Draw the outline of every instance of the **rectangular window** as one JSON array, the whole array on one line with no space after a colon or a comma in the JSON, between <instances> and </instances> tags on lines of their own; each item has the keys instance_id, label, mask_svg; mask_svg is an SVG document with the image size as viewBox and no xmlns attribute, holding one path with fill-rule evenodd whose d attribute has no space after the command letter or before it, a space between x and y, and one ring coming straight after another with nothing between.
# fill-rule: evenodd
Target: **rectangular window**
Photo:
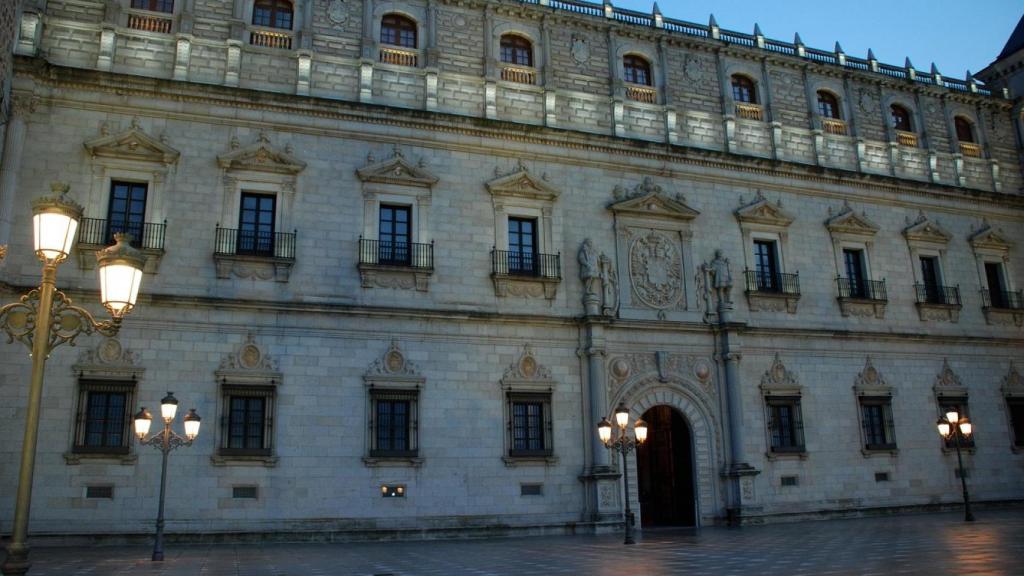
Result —
<instances>
[{"instance_id":1,"label":"rectangular window","mask_svg":"<svg viewBox=\"0 0 1024 576\"><path fill-rule=\"evenodd\" d=\"M112 181L111 186L111 191L107 217L108 222L105 240L106 245L114 244L113 238L115 233L130 233L133 238L133 245L138 246L142 241L147 198L147 184Z\"/></svg>"},{"instance_id":2,"label":"rectangular window","mask_svg":"<svg viewBox=\"0 0 1024 576\"><path fill-rule=\"evenodd\" d=\"M891 408L891 399L887 397L861 397L860 401L865 450L892 450L896 448Z\"/></svg>"},{"instance_id":3,"label":"rectangular window","mask_svg":"<svg viewBox=\"0 0 1024 576\"><path fill-rule=\"evenodd\" d=\"M509 442L508 453L509 457L544 457L552 455L552 433L551 394L547 392L509 392L507 396L509 415L508 413Z\"/></svg>"},{"instance_id":4,"label":"rectangular window","mask_svg":"<svg viewBox=\"0 0 1024 576\"><path fill-rule=\"evenodd\" d=\"M276 203L276 196L243 192L241 196L241 201L237 247L237 253L264 256L274 256L274 242Z\"/></svg>"},{"instance_id":5,"label":"rectangular window","mask_svg":"<svg viewBox=\"0 0 1024 576\"><path fill-rule=\"evenodd\" d=\"M411 222L411 208L407 206L382 205L379 212L379 234L378 263L386 265L400 265L405 266L410 264Z\"/></svg>"},{"instance_id":6,"label":"rectangular window","mask_svg":"<svg viewBox=\"0 0 1024 576\"><path fill-rule=\"evenodd\" d=\"M754 258L757 288L759 291L772 292L780 291L781 287L778 275L779 271L778 266L776 244L774 241L762 240L754 240Z\"/></svg>"},{"instance_id":7,"label":"rectangular window","mask_svg":"<svg viewBox=\"0 0 1024 576\"><path fill-rule=\"evenodd\" d=\"M925 301L929 303L943 303L943 295L942 295L938 261L938 258L933 256L922 256L920 259L922 277L921 278L924 289Z\"/></svg>"},{"instance_id":8,"label":"rectangular window","mask_svg":"<svg viewBox=\"0 0 1024 576\"><path fill-rule=\"evenodd\" d=\"M785 452L800 453L805 452L800 397L796 396L787 397L777 396L775 397L766 397L769 420L768 424L771 440L771 452Z\"/></svg>"},{"instance_id":9,"label":"rectangular window","mask_svg":"<svg viewBox=\"0 0 1024 576\"><path fill-rule=\"evenodd\" d=\"M1017 447L1024 447L1024 398L1009 398L1007 402L1013 434L1013 445Z\"/></svg>"},{"instance_id":10,"label":"rectangular window","mask_svg":"<svg viewBox=\"0 0 1024 576\"><path fill-rule=\"evenodd\" d=\"M984 264L987 284L987 288L990 299L990 305L995 308L1006 308L1010 307L1002 264L997 262L985 262Z\"/></svg>"},{"instance_id":11,"label":"rectangular window","mask_svg":"<svg viewBox=\"0 0 1024 576\"><path fill-rule=\"evenodd\" d=\"M371 413L370 430L371 436L370 457L416 457L418 450L417 428L418 392L414 390L378 390L371 390Z\"/></svg>"},{"instance_id":12,"label":"rectangular window","mask_svg":"<svg viewBox=\"0 0 1024 576\"><path fill-rule=\"evenodd\" d=\"M131 403L135 386L133 382L82 381L79 385L79 397L78 418L73 452L80 453L115 454L127 454L129 450Z\"/></svg>"},{"instance_id":13,"label":"rectangular window","mask_svg":"<svg viewBox=\"0 0 1024 576\"><path fill-rule=\"evenodd\" d=\"M256 386L226 385L222 387L223 400L222 437L220 451L221 456L270 456L272 451L273 410L275 391L272 386Z\"/></svg>"},{"instance_id":14,"label":"rectangular window","mask_svg":"<svg viewBox=\"0 0 1024 576\"><path fill-rule=\"evenodd\" d=\"M956 410L962 419L964 417L969 417L969 409L967 397L943 397L939 399L940 418L944 416L949 410ZM974 448L974 443L973 436L969 437L961 438L961 447ZM952 436L944 441L947 449L955 449L956 438Z\"/></svg>"},{"instance_id":15,"label":"rectangular window","mask_svg":"<svg viewBox=\"0 0 1024 576\"><path fill-rule=\"evenodd\" d=\"M508 222L509 240L508 257L508 273L513 274L536 275L538 271L537 264L537 253L536 220L527 218L509 217Z\"/></svg>"},{"instance_id":16,"label":"rectangular window","mask_svg":"<svg viewBox=\"0 0 1024 576\"><path fill-rule=\"evenodd\" d=\"M864 264L863 251L858 249L843 249L845 272L849 282L851 298L867 298L865 265Z\"/></svg>"}]
</instances>

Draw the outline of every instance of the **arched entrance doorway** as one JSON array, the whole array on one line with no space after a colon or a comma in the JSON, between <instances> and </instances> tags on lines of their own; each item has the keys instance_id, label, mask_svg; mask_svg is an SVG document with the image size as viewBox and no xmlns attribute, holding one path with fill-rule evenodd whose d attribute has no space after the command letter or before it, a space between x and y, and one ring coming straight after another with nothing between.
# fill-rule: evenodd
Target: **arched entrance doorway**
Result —
<instances>
[{"instance_id":1,"label":"arched entrance doorway","mask_svg":"<svg viewBox=\"0 0 1024 576\"><path fill-rule=\"evenodd\" d=\"M670 406L660 405L649 408L642 417L649 425L648 441L637 449L637 471L642 525L646 527L661 526L694 526L696 514L695 503L693 450L690 428L684 418Z\"/></svg>"}]
</instances>

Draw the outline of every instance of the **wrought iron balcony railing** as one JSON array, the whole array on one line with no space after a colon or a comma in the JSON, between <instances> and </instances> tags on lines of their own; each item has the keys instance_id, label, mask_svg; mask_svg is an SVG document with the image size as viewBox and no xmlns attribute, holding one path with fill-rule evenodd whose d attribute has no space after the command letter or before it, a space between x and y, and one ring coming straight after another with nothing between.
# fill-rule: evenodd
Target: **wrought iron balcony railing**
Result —
<instances>
[{"instance_id":1,"label":"wrought iron balcony railing","mask_svg":"<svg viewBox=\"0 0 1024 576\"><path fill-rule=\"evenodd\" d=\"M915 284L917 303L930 304L961 306L961 301L960 294L958 286L943 286L935 284Z\"/></svg>"},{"instance_id":2,"label":"wrought iron balcony railing","mask_svg":"<svg viewBox=\"0 0 1024 576\"><path fill-rule=\"evenodd\" d=\"M250 45L268 48L290 50L292 46L292 35L288 33L265 30L250 30Z\"/></svg>"},{"instance_id":3,"label":"wrought iron balcony railing","mask_svg":"<svg viewBox=\"0 0 1024 576\"><path fill-rule=\"evenodd\" d=\"M847 135L847 123L841 119L829 118L822 118L822 124L823 130L827 133L837 135Z\"/></svg>"},{"instance_id":4,"label":"wrought iron balcony railing","mask_svg":"<svg viewBox=\"0 0 1024 576\"><path fill-rule=\"evenodd\" d=\"M916 133L898 130L896 130L895 133L897 141L900 145L911 147L918 147L919 143L918 135Z\"/></svg>"},{"instance_id":5,"label":"wrought iron balcony railing","mask_svg":"<svg viewBox=\"0 0 1024 576\"><path fill-rule=\"evenodd\" d=\"M114 233L129 233L132 237L131 245L138 249L163 250L164 246L166 223L136 223L110 222L104 219L83 218L80 225L78 243L82 244L107 246L115 244Z\"/></svg>"},{"instance_id":6,"label":"wrought iron balcony railing","mask_svg":"<svg viewBox=\"0 0 1024 576\"><path fill-rule=\"evenodd\" d=\"M433 244L384 241L359 238L359 264L403 267L422 270L433 270L434 265L433 254Z\"/></svg>"},{"instance_id":7,"label":"wrought iron balcony railing","mask_svg":"<svg viewBox=\"0 0 1024 576\"><path fill-rule=\"evenodd\" d=\"M164 34L168 34L172 31L173 21L169 14L156 14L146 11L133 11L128 14L127 26L131 29Z\"/></svg>"},{"instance_id":8,"label":"wrought iron balcony railing","mask_svg":"<svg viewBox=\"0 0 1024 576\"><path fill-rule=\"evenodd\" d=\"M222 228L218 227L216 231L215 254L220 255L240 255L295 260L295 242L297 233L283 233L261 232L253 230L243 230Z\"/></svg>"},{"instance_id":9,"label":"wrought iron balcony railing","mask_svg":"<svg viewBox=\"0 0 1024 576\"><path fill-rule=\"evenodd\" d=\"M520 276L547 279L561 279L560 260L560 255L544 254L525 252L498 250L494 249L492 253L492 272L497 275Z\"/></svg>"},{"instance_id":10,"label":"wrought iron balcony railing","mask_svg":"<svg viewBox=\"0 0 1024 576\"><path fill-rule=\"evenodd\" d=\"M531 85L536 84L537 71L533 68L509 65L504 65L501 69L501 79L504 81Z\"/></svg>"},{"instance_id":11,"label":"wrought iron balcony railing","mask_svg":"<svg viewBox=\"0 0 1024 576\"><path fill-rule=\"evenodd\" d=\"M735 104L735 115L740 118L760 121L764 121L764 111L761 105L749 103L736 103Z\"/></svg>"},{"instance_id":12,"label":"wrought iron balcony railing","mask_svg":"<svg viewBox=\"0 0 1024 576\"><path fill-rule=\"evenodd\" d=\"M628 99L638 102L652 104L656 103L657 97L657 93L655 89L649 86L631 85L626 85L626 95Z\"/></svg>"},{"instance_id":13,"label":"wrought iron balcony railing","mask_svg":"<svg viewBox=\"0 0 1024 576\"><path fill-rule=\"evenodd\" d=\"M780 273L775 273L753 270L745 270L746 292L771 293L786 295L800 295L799 277L797 273L790 274Z\"/></svg>"},{"instance_id":14,"label":"wrought iron balcony railing","mask_svg":"<svg viewBox=\"0 0 1024 576\"><path fill-rule=\"evenodd\" d=\"M867 300L879 302L887 302L887 297L885 280L876 281L872 280L860 280L841 277L836 277L839 293L839 298L861 300Z\"/></svg>"},{"instance_id":15,"label":"wrought iron balcony railing","mask_svg":"<svg viewBox=\"0 0 1024 576\"><path fill-rule=\"evenodd\" d=\"M981 290L984 308L991 308L1011 310L1024 310L1024 295L1021 290L1013 291L1001 291Z\"/></svg>"},{"instance_id":16,"label":"wrought iron balcony railing","mask_svg":"<svg viewBox=\"0 0 1024 576\"><path fill-rule=\"evenodd\" d=\"M959 142L959 148L962 155L967 157L982 158L982 149L979 144L967 142Z\"/></svg>"},{"instance_id":17,"label":"wrought iron balcony railing","mask_svg":"<svg viewBox=\"0 0 1024 576\"><path fill-rule=\"evenodd\" d=\"M418 52L415 50L404 49L395 47L380 47L379 60L383 63L409 67L416 67L418 62Z\"/></svg>"}]
</instances>

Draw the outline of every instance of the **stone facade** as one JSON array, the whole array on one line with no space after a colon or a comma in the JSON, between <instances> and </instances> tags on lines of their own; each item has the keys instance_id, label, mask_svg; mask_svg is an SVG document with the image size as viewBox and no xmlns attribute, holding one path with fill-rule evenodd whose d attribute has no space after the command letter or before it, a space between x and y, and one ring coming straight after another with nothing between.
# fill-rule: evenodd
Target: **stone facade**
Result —
<instances>
[{"instance_id":1,"label":"stone facade","mask_svg":"<svg viewBox=\"0 0 1024 576\"><path fill-rule=\"evenodd\" d=\"M627 23L617 11L576 14L513 1L457 2L298 1L286 47L254 46L251 1L178 1L171 16L133 11L128 3L54 0L22 14L14 84L19 141L5 152L0 201L0 242L12 246L0 269L6 302L37 282L38 266L31 254L29 201L56 180L66 181L89 218L106 219L112 181L147 184L146 223L167 224L159 247L150 246L141 299L116 340L92 340L54 353L48 363L32 523L34 533L145 533L152 521L159 476L158 456L130 441L122 454L80 452L83 386L95 381L128 382L128 402L153 407L168 389L205 418L197 444L173 453L167 511L169 532L363 532L437 529L599 529L621 521L620 463L596 441L595 424L621 402L638 418L653 406L671 405L689 426L697 523L957 503L955 459L933 430L941 397L967 398L977 433L966 463L974 495L990 502L1024 498L1024 457L1014 445L1007 398L1016 395L1013 362L1024 349L1021 314L985 304L986 262L1002 265L1008 292L1023 284L1024 216L1014 102L976 84L846 56L773 41L660 18ZM275 197L275 228L292 242L263 254L242 254L223 232L238 227L241 193L254 191ZM430 247L430 262L392 266L361 247L378 237L380 205L408 206L415 243ZM379 455L371 425L377 394L395 395L415 405L416 450L397 458ZM518 458L509 447L509 405L516 394L543 398L551 421L543 456ZM239 390L267 400L264 445L251 454L227 447L228 397ZM20 438L30 363L13 346L0 360L0 434ZM515 276L497 260L509 247L509 217L531 218L547 268L536 276ZM380 61L380 17L393 11L412 16L419 27L414 67ZM802 451L775 451L768 421L772 400L794 397L802 414ZM859 398L864 390L890 406L894 447L866 450ZM533 41L532 85L504 80L497 43L506 31ZM937 258L944 284L960 288L957 308L919 306L920 258ZM93 309L97 281L85 249L61 268L58 285ZM758 241L773 244L778 272L799 277L795 288L768 294L752 281ZM867 278L884 284L885 298L861 298L842 289L846 249L862 250ZM761 120L737 115L728 78L749 75L760 93ZM839 94L846 135L827 132L812 97L819 88ZM893 101L914 111L917 146L900 145L885 112ZM622 58L631 53L648 59L655 96L623 82ZM955 138L953 113L973 119L982 158L964 155ZM0 485L14 492L18 443L0 449ZM8 528L14 501L0 500L0 530ZM139 17L161 19L159 31L137 29ZM113 498L87 498L95 486L113 486ZM402 486L403 498L381 498L387 486ZM641 510L636 483L626 496Z\"/></svg>"}]
</instances>

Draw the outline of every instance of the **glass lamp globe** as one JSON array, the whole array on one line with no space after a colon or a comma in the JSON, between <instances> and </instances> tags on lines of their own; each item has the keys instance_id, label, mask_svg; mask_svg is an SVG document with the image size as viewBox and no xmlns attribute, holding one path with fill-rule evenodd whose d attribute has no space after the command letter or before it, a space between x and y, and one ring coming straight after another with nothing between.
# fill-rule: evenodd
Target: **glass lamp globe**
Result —
<instances>
[{"instance_id":1,"label":"glass lamp globe","mask_svg":"<svg viewBox=\"0 0 1024 576\"><path fill-rule=\"evenodd\" d=\"M598 431L600 440L606 445L610 443L611 439L612 426L606 417L602 419L598 426Z\"/></svg>"},{"instance_id":2,"label":"glass lamp globe","mask_svg":"<svg viewBox=\"0 0 1024 576\"><path fill-rule=\"evenodd\" d=\"M83 208L65 196L70 187L65 183L55 182L50 186L54 195L41 197L32 201L34 240L34 246L37 256L45 262L59 263L66 259L71 252L78 226L83 214Z\"/></svg>"},{"instance_id":3,"label":"glass lamp globe","mask_svg":"<svg viewBox=\"0 0 1024 576\"><path fill-rule=\"evenodd\" d=\"M100 279L101 295L101 302L115 319L121 318L134 307L143 275L144 257L141 253L130 245L132 238L129 234L114 234L115 244L97 252L96 256Z\"/></svg>"},{"instance_id":4,"label":"glass lamp globe","mask_svg":"<svg viewBox=\"0 0 1024 576\"><path fill-rule=\"evenodd\" d=\"M950 423L946 420L940 419L937 423L937 427L940 435L944 437L948 437L951 429Z\"/></svg>"},{"instance_id":5,"label":"glass lamp globe","mask_svg":"<svg viewBox=\"0 0 1024 576\"><path fill-rule=\"evenodd\" d=\"M178 400L174 397L172 392L168 392L166 396L161 401L161 412L162 418L166 421L170 421L174 419L178 405Z\"/></svg>"},{"instance_id":6,"label":"glass lamp globe","mask_svg":"<svg viewBox=\"0 0 1024 576\"><path fill-rule=\"evenodd\" d=\"M963 436L970 436L973 431L973 426L971 422L965 417L959 424L960 431Z\"/></svg>"},{"instance_id":7,"label":"glass lamp globe","mask_svg":"<svg viewBox=\"0 0 1024 576\"><path fill-rule=\"evenodd\" d=\"M134 417L135 434L141 439L145 437L148 433L152 422L152 415L147 411L145 407L142 407L138 413Z\"/></svg>"},{"instance_id":8,"label":"glass lamp globe","mask_svg":"<svg viewBox=\"0 0 1024 576\"><path fill-rule=\"evenodd\" d=\"M945 416L947 420L951 425L955 425L959 420L960 416L957 409L950 409L946 411Z\"/></svg>"},{"instance_id":9,"label":"glass lamp globe","mask_svg":"<svg viewBox=\"0 0 1024 576\"><path fill-rule=\"evenodd\" d=\"M620 404L615 413L615 419L617 424L621 429L625 429L628 424L629 416L629 412L624 404Z\"/></svg>"},{"instance_id":10,"label":"glass lamp globe","mask_svg":"<svg viewBox=\"0 0 1024 576\"><path fill-rule=\"evenodd\" d=\"M648 427L646 422L642 419L638 419L634 427L634 432L638 443L642 444L646 441L648 433Z\"/></svg>"},{"instance_id":11,"label":"glass lamp globe","mask_svg":"<svg viewBox=\"0 0 1024 576\"><path fill-rule=\"evenodd\" d=\"M186 437L190 440L194 440L198 436L201 419L196 412L194 408L191 408L184 418L184 425Z\"/></svg>"}]
</instances>

